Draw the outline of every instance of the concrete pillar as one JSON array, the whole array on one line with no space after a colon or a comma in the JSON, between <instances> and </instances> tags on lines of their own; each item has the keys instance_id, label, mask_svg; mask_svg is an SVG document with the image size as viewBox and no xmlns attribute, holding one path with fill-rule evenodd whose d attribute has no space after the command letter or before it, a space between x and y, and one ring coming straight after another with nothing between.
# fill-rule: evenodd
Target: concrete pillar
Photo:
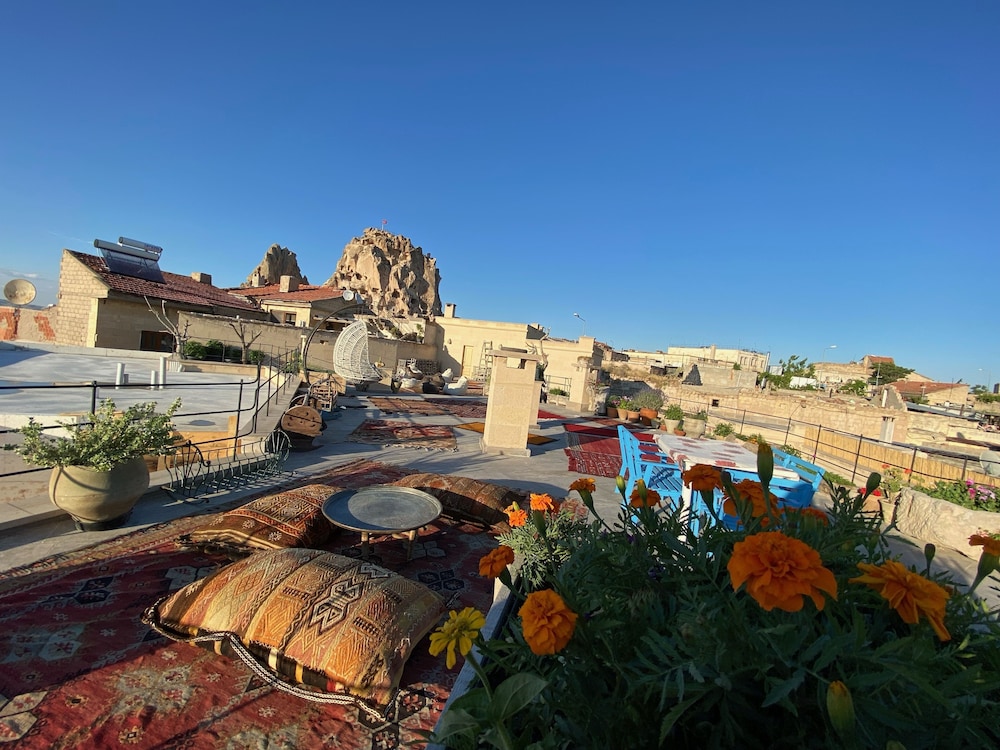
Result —
<instances>
[{"instance_id":1,"label":"concrete pillar","mask_svg":"<svg viewBox=\"0 0 1000 750\"><path fill-rule=\"evenodd\" d=\"M483 453L520 456L531 456L527 444L529 424L536 423L541 383L535 379L536 365L541 356L521 350L501 349L490 350L492 364L487 412L481 447Z\"/></svg>"}]
</instances>

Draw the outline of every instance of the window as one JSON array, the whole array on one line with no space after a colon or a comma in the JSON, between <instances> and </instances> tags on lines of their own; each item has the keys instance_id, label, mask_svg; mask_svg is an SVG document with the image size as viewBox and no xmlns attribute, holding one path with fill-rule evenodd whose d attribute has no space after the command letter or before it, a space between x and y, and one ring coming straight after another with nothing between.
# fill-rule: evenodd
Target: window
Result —
<instances>
[{"instance_id":1,"label":"window","mask_svg":"<svg viewBox=\"0 0 1000 750\"><path fill-rule=\"evenodd\" d=\"M296 322L296 314L292 312L285 312L284 315L284 323L294 325Z\"/></svg>"}]
</instances>

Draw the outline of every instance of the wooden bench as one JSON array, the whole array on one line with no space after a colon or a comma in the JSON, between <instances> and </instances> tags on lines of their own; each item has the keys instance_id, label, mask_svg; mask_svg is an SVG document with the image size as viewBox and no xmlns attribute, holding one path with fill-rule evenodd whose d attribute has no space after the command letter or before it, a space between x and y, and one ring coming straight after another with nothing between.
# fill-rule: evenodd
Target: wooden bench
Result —
<instances>
[{"instance_id":1,"label":"wooden bench","mask_svg":"<svg viewBox=\"0 0 1000 750\"><path fill-rule=\"evenodd\" d=\"M806 507L811 504L813 495L819 488L825 473L825 469L779 449L773 449L775 464L794 471L802 478L802 482L796 483L776 478L772 480L773 492L787 504L799 507Z\"/></svg>"},{"instance_id":2,"label":"wooden bench","mask_svg":"<svg viewBox=\"0 0 1000 750\"><path fill-rule=\"evenodd\" d=\"M243 486L258 478L281 474L290 449L289 435L279 429L267 435L236 438L234 446L231 440L221 445L221 440L199 445L189 440L175 447L174 451L166 456L165 465L172 481L162 488L171 496L184 500L212 492Z\"/></svg>"}]
</instances>

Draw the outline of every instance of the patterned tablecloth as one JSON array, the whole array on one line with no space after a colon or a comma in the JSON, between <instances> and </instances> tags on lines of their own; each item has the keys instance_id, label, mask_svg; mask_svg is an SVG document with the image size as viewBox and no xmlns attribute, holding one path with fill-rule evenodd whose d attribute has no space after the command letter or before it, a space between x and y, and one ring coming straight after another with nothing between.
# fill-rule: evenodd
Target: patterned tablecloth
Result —
<instances>
[{"instance_id":1,"label":"patterned tablecloth","mask_svg":"<svg viewBox=\"0 0 1000 750\"><path fill-rule=\"evenodd\" d=\"M660 450L668 455L683 471L697 464L710 465L725 469L731 469L757 473L757 455L737 443L715 440L691 438L663 433L657 433L654 438ZM802 478L796 473L784 467L774 466L774 477L795 480Z\"/></svg>"}]
</instances>

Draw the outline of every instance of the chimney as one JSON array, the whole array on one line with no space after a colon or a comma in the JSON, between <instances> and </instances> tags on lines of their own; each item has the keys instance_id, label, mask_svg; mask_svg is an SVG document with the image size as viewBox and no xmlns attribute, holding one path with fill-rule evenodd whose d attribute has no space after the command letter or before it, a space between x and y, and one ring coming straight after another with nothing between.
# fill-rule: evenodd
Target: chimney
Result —
<instances>
[{"instance_id":1,"label":"chimney","mask_svg":"<svg viewBox=\"0 0 1000 750\"><path fill-rule=\"evenodd\" d=\"M444 317L449 318L455 318L456 303L446 303L444 309Z\"/></svg>"},{"instance_id":2,"label":"chimney","mask_svg":"<svg viewBox=\"0 0 1000 750\"><path fill-rule=\"evenodd\" d=\"M190 277L196 281L196 282L208 285L212 285L212 278L211 274L200 272L193 272Z\"/></svg>"},{"instance_id":3,"label":"chimney","mask_svg":"<svg viewBox=\"0 0 1000 750\"><path fill-rule=\"evenodd\" d=\"M297 291L299 287L299 282L297 278L287 275L282 275L280 278L280 291L284 293Z\"/></svg>"},{"instance_id":4,"label":"chimney","mask_svg":"<svg viewBox=\"0 0 1000 750\"><path fill-rule=\"evenodd\" d=\"M250 282L251 288L258 288L263 286L264 279L261 273L255 273L251 277Z\"/></svg>"}]
</instances>

